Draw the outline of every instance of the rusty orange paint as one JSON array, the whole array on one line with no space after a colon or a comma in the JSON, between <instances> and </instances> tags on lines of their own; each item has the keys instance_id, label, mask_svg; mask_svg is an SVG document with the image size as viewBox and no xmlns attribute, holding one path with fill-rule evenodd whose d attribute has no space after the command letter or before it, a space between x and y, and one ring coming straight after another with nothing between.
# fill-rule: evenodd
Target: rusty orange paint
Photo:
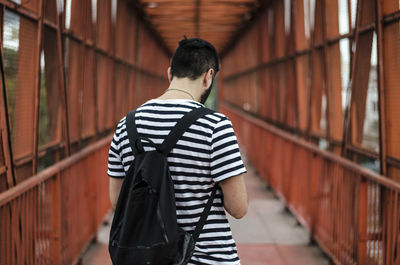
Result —
<instances>
[{"instance_id":1,"label":"rusty orange paint","mask_svg":"<svg viewBox=\"0 0 400 265\"><path fill-rule=\"evenodd\" d=\"M282 199L286 202L288 207L295 215L299 222L310 229L311 235L336 264L397 264L398 258L395 253L398 249L398 239L400 235L398 224L400 217L399 207L400 191L400 184L383 176L379 175L335 154L320 149L314 145L298 138L258 118L251 116L238 108L225 104L220 104L220 110L231 119L238 137L240 146L248 155L250 161L261 175ZM381 251L386 254L382 256Z\"/></svg>"}]
</instances>

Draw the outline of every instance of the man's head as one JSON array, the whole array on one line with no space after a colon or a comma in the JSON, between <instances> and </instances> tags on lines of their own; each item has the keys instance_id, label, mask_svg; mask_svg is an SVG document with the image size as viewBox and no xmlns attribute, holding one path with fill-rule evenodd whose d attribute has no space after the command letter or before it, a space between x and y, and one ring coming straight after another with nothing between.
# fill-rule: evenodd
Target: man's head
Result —
<instances>
[{"instance_id":1,"label":"man's head","mask_svg":"<svg viewBox=\"0 0 400 265\"><path fill-rule=\"evenodd\" d=\"M204 79L204 84L207 84L204 92L201 97L201 102L204 103L208 96L211 90L212 84L216 75L219 70L219 61L217 52L213 45L206 41L199 38L193 38L189 39L185 38L179 42L179 45L174 54L171 60L170 75L170 79L177 78L188 78L191 80L196 80L200 78Z\"/></svg>"}]
</instances>

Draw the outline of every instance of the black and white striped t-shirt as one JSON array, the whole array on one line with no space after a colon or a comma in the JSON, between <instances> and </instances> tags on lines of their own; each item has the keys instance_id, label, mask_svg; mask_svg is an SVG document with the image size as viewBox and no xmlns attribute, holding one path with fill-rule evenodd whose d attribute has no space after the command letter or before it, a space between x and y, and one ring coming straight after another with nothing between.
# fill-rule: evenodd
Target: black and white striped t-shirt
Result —
<instances>
[{"instance_id":1,"label":"black and white striped t-shirt","mask_svg":"<svg viewBox=\"0 0 400 265\"><path fill-rule=\"evenodd\" d=\"M225 115L216 112L200 118L186 131L168 156L169 169L174 183L178 224L186 231L192 232L196 225L212 190L213 182L219 182L226 179L246 172L239 150L236 137L230 121ZM209 216L196 245L194 254L189 264L240 264L235 243L232 237L231 229L223 208L221 191L219 188ZM156 144L161 144L170 131L181 117L192 109L204 106L195 101L180 99L161 100L153 99L140 106L136 112L135 121L139 136L149 138ZM108 173L109 177L123 178L134 158L127 135L125 117L120 120L113 138L109 152ZM151 147L143 143L145 151L151 150Z\"/></svg>"}]
</instances>

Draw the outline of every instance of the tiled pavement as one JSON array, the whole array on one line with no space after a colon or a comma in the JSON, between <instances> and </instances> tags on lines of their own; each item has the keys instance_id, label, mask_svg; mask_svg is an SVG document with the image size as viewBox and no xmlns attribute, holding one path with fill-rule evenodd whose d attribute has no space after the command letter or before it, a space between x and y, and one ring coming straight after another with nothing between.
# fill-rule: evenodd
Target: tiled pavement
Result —
<instances>
[{"instance_id":1,"label":"tiled pavement","mask_svg":"<svg viewBox=\"0 0 400 265\"><path fill-rule=\"evenodd\" d=\"M292 215L285 209L284 205L280 200L276 198L272 192L266 189L266 184L256 175L252 169L248 166L248 172L246 175L246 183L249 195L249 210L247 214L243 219L237 220L233 218L229 218L235 240L237 244L239 256L241 260L241 265L326 265L330 264L328 260L317 246L309 244L309 236L307 231L300 225L296 221ZM82 260L82 265L111 265L107 249L109 226L104 226L100 229L96 243L91 245Z\"/></svg>"}]
</instances>

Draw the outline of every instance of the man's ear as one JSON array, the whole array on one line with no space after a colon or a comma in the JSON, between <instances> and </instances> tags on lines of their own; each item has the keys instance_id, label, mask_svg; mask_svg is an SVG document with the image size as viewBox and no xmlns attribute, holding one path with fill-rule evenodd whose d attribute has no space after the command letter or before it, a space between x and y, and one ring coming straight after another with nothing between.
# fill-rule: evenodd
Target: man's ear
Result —
<instances>
[{"instance_id":1,"label":"man's ear","mask_svg":"<svg viewBox=\"0 0 400 265\"><path fill-rule=\"evenodd\" d=\"M168 67L167 73L169 82L170 84L172 80L171 67Z\"/></svg>"},{"instance_id":2,"label":"man's ear","mask_svg":"<svg viewBox=\"0 0 400 265\"><path fill-rule=\"evenodd\" d=\"M207 88L211 85L213 76L214 74L214 69L210 68L206 73L204 76L203 83L203 85Z\"/></svg>"}]
</instances>

